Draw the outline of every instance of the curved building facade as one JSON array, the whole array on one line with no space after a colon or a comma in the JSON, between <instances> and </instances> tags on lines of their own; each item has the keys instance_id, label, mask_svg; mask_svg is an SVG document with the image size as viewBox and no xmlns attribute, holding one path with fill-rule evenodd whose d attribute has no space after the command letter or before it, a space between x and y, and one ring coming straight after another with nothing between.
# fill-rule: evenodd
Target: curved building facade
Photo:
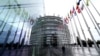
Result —
<instances>
[{"instance_id":1,"label":"curved building facade","mask_svg":"<svg viewBox=\"0 0 100 56\"><path fill-rule=\"evenodd\" d=\"M70 42L70 33L69 33L67 25L64 25L63 22L60 17L56 16L45 16L43 17L37 18L37 20L35 24L32 28L32 30L30 40L30 44L33 45L48 46L48 45L53 46L62 46L64 44L69 44Z\"/></svg>"}]
</instances>

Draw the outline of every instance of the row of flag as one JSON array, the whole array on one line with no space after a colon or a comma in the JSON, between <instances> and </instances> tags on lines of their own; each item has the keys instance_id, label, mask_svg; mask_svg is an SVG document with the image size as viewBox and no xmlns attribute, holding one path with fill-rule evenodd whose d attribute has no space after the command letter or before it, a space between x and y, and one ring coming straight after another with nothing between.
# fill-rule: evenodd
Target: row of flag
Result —
<instances>
[{"instance_id":1,"label":"row of flag","mask_svg":"<svg viewBox=\"0 0 100 56\"><path fill-rule=\"evenodd\" d=\"M100 51L97 44L96 43L95 37L96 35L94 36L94 35L91 29L90 29L91 28L91 26L89 26L90 24L88 24L88 22L86 21L86 19L84 15L82 12L84 9L85 8L86 11L89 17L90 21L93 23L93 26L95 30L96 30L97 32L96 32L99 36L100 37L100 28L97 21L96 21L96 18L94 17L93 12L91 12L90 8L87 7L89 6L89 0L86 0L86 4L85 4L84 0L81 1L81 0L78 0L77 4L76 4L76 8L74 6L72 10L70 10L70 12L68 15L64 20L68 24L70 19L71 20L71 19L74 15L77 15L77 20L78 20L80 28L83 35L83 38L86 40L87 40L86 38L87 38L86 36L85 33L87 33L84 31L84 28L82 27L82 24L81 24L78 16L77 13L80 13L82 15L82 18L84 23L84 22L88 30L88 32L92 40L93 40L93 43L96 50L98 52L98 54L100 54ZM75 28L79 38L81 38L81 36L80 36L81 34L79 33L79 31L77 27L75 20L73 20L74 21ZM96 12L100 16L100 14L97 9L95 8L95 6L92 4L91 0L90 2L93 8L93 6ZM82 49L84 53L84 48L83 48L82 41L80 40L81 46L82 46ZM72 30L73 32L74 37L76 37L74 34L75 33L74 30ZM88 43L86 43L89 50L90 51L89 47L88 47ZM73 26L73 25L70 25ZM84 6L86 6L84 7ZM84 3L84 4L83 3ZM71 23L72 24L72 23ZM72 27L73 28L73 27Z\"/></svg>"},{"instance_id":2,"label":"row of flag","mask_svg":"<svg viewBox=\"0 0 100 56\"><path fill-rule=\"evenodd\" d=\"M81 13L84 9L84 3L83 5L82 0L78 0L77 4L76 2L76 7L73 6L73 7L68 14L67 17L64 18L64 22L68 24L71 19L75 14L76 16L76 13ZM86 0L86 5L89 6L89 0Z\"/></svg>"}]
</instances>

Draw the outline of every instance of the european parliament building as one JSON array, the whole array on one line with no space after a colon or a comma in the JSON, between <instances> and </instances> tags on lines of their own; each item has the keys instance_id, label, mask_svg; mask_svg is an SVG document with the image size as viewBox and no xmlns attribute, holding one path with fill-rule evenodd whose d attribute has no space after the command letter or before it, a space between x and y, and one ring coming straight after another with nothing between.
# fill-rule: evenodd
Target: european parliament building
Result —
<instances>
[{"instance_id":1,"label":"european parliament building","mask_svg":"<svg viewBox=\"0 0 100 56\"><path fill-rule=\"evenodd\" d=\"M19 56L19 55L23 56L27 55L25 56L31 56L33 54L34 56L34 50L35 52L37 55L39 51L37 49L42 47L49 46L58 46L58 47L63 45L65 44L69 44L70 42L70 36L67 25L63 24L63 22L60 17L56 16L47 16L36 18L40 15L43 15L43 1L41 0L32 0L32 1L36 3L31 3L31 0L30 0L4 0L0 2L0 55L3 56L7 56L9 53L9 56ZM35 47L35 50L34 47L29 45L38 45L38 47L36 46ZM31 5L35 4L34 5L34 6ZM36 19L36 21L33 20ZM18 53L19 52L21 53Z\"/></svg>"},{"instance_id":2,"label":"european parliament building","mask_svg":"<svg viewBox=\"0 0 100 56\"><path fill-rule=\"evenodd\" d=\"M59 46L61 46L65 44L70 44L70 34L68 28L68 26L62 23L64 22L61 20L61 17L55 16L43 16L45 17L41 17L37 18L36 22L32 28L30 40L30 44L32 45L36 45L43 46L48 45L52 46L53 44Z\"/></svg>"},{"instance_id":3,"label":"european parliament building","mask_svg":"<svg viewBox=\"0 0 100 56\"><path fill-rule=\"evenodd\" d=\"M37 19L33 27L32 28L30 39L30 45L34 46L33 47L34 56L43 56L41 55L46 56L46 53L49 51L46 51L50 49L48 48L52 49L52 48L57 48L59 51L60 49L58 49L65 45L68 44L70 44L70 34L68 28L68 26L62 23L64 22L61 20L61 17L55 16L43 16L45 17L41 17L37 18ZM51 48L49 47L53 47Z\"/></svg>"}]
</instances>

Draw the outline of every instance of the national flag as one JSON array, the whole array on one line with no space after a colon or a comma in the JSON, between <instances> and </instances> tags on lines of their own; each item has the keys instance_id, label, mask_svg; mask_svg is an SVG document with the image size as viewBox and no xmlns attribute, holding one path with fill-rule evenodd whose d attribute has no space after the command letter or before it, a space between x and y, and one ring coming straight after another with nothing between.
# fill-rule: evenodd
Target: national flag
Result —
<instances>
[{"instance_id":1,"label":"national flag","mask_svg":"<svg viewBox=\"0 0 100 56\"><path fill-rule=\"evenodd\" d=\"M64 19L65 23L67 23L68 25L69 21L67 17L65 18Z\"/></svg>"},{"instance_id":2,"label":"national flag","mask_svg":"<svg viewBox=\"0 0 100 56\"><path fill-rule=\"evenodd\" d=\"M77 5L80 5L81 0L79 0L77 3Z\"/></svg>"},{"instance_id":3,"label":"national flag","mask_svg":"<svg viewBox=\"0 0 100 56\"><path fill-rule=\"evenodd\" d=\"M82 0L78 0L80 1Z\"/></svg>"},{"instance_id":4,"label":"national flag","mask_svg":"<svg viewBox=\"0 0 100 56\"><path fill-rule=\"evenodd\" d=\"M81 9L82 11L84 8L84 4L82 4Z\"/></svg>"},{"instance_id":5,"label":"national flag","mask_svg":"<svg viewBox=\"0 0 100 56\"><path fill-rule=\"evenodd\" d=\"M74 13L75 17L76 15L76 10Z\"/></svg>"},{"instance_id":6,"label":"national flag","mask_svg":"<svg viewBox=\"0 0 100 56\"><path fill-rule=\"evenodd\" d=\"M75 8L73 7L72 13L76 12L75 11Z\"/></svg>"},{"instance_id":7,"label":"national flag","mask_svg":"<svg viewBox=\"0 0 100 56\"><path fill-rule=\"evenodd\" d=\"M79 14L81 11L80 7L78 6L80 5L76 5L76 9Z\"/></svg>"},{"instance_id":8,"label":"national flag","mask_svg":"<svg viewBox=\"0 0 100 56\"><path fill-rule=\"evenodd\" d=\"M71 9L70 12L70 20L73 16L73 13Z\"/></svg>"},{"instance_id":9,"label":"national flag","mask_svg":"<svg viewBox=\"0 0 100 56\"><path fill-rule=\"evenodd\" d=\"M72 11L70 9L70 15L72 15Z\"/></svg>"},{"instance_id":10,"label":"national flag","mask_svg":"<svg viewBox=\"0 0 100 56\"><path fill-rule=\"evenodd\" d=\"M80 5L80 2L77 2L77 5Z\"/></svg>"},{"instance_id":11,"label":"national flag","mask_svg":"<svg viewBox=\"0 0 100 56\"><path fill-rule=\"evenodd\" d=\"M77 10L79 14L80 12L81 14L81 9L80 8Z\"/></svg>"},{"instance_id":12,"label":"national flag","mask_svg":"<svg viewBox=\"0 0 100 56\"><path fill-rule=\"evenodd\" d=\"M89 6L89 0L86 0L86 5Z\"/></svg>"},{"instance_id":13,"label":"national flag","mask_svg":"<svg viewBox=\"0 0 100 56\"><path fill-rule=\"evenodd\" d=\"M70 18L69 14L68 13L68 18Z\"/></svg>"},{"instance_id":14,"label":"national flag","mask_svg":"<svg viewBox=\"0 0 100 56\"><path fill-rule=\"evenodd\" d=\"M76 5L76 10L79 9L79 5Z\"/></svg>"}]
</instances>

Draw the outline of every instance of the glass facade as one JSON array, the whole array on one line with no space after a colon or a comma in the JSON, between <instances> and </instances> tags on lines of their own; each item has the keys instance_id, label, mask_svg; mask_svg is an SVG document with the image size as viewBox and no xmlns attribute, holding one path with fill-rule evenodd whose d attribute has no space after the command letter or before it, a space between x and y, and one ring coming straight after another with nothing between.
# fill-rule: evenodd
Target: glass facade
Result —
<instances>
[{"instance_id":1,"label":"glass facade","mask_svg":"<svg viewBox=\"0 0 100 56\"><path fill-rule=\"evenodd\" d=\"M13 42L14 43L19 43L17 42L21 43L22 39L26 38L25 39L25 43L23 44L29 44L29 39L31 30L31 26L33 25L30 24L31 18L30 20L30 16L32 16L32 19L38 17L38 16L43 14L43 1L41 0L4 0L0 1L0 44L8 44Z\"/></svg>"},{"instance_id":2,"label":"glass facade","mask_svg":"<svg viewBox=\"0 0 100 56\"><path fill-rule=\"evenodd\" d=\"M64 25L63 22L60 17L56 16L43 16L45 17L41 17L37 18L37 20L33 27L32 28L30 39L30 45L33 45L33 51L36 51L32 53L34 53L33 56L38 56L42 55L40 56L44 55L45 56L46 52L47 52L45 48L48 48L53 47L51 48L55 47L59 47L59 48L63 46L63 45L70 44L70 35L67 25ZM44 54L42 53L45 52ZM46 51L43 51L44 50Z\"/></svg>"},{"instance_id":3,"label":"glass facade","mask_svg":"<svg viewBox=\"0 0 100 56\"><path fill-rule=\"evenodd\" d=\"M69 31L67 25L64 25L63 22L60 17L54 16L45 16L43 17L37 18L37 20L33 27L32 28L31 36L30 40L30 44L34 45L38 45L42 46L44 43L44 39L47 39L45 40L46 44L51 45L50 40L52 43L52 35L55 34L53 35L57 36L57 42L60 47L62 44L69 44L70 42L70 36Z\"/></svg>"}]
</instances>

